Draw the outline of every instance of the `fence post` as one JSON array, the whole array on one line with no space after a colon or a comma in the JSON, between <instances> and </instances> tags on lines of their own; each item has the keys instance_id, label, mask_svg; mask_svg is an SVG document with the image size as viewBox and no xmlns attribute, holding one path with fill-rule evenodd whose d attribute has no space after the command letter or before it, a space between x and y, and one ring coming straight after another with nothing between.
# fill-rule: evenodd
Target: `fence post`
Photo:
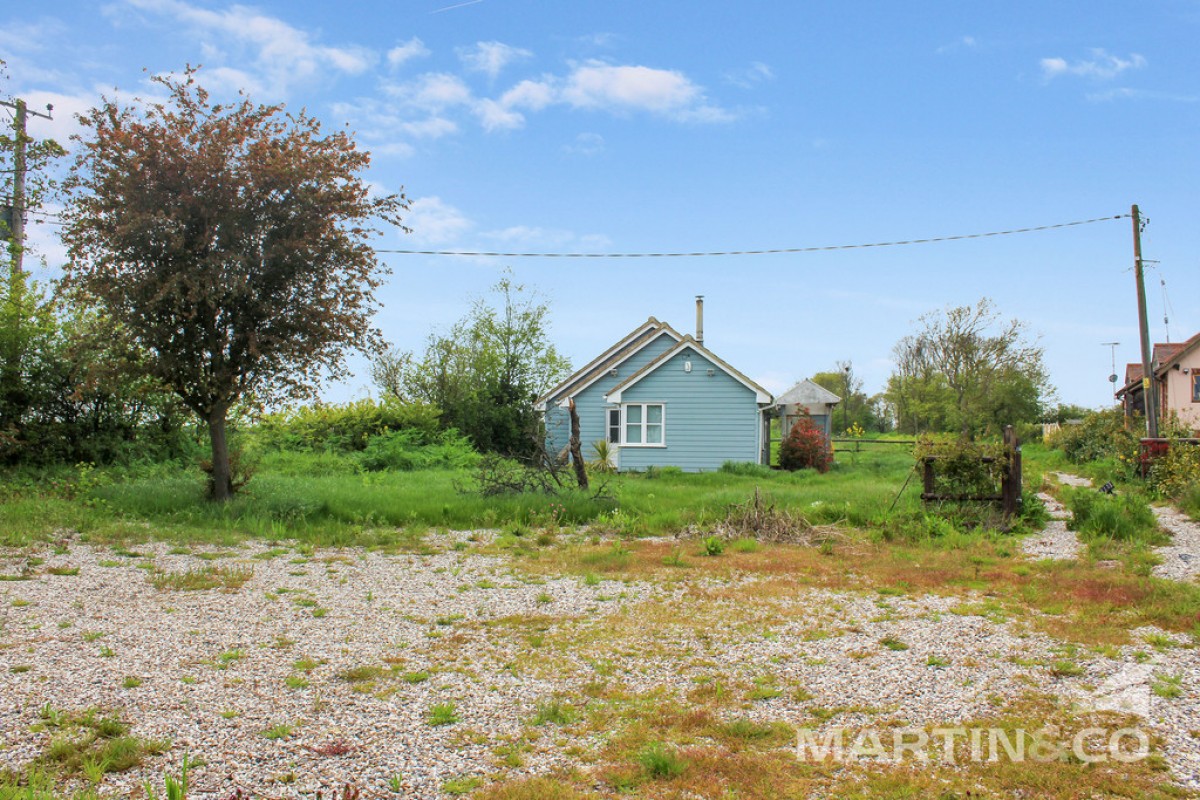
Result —
<instances>
[{"instance_id":1,"label":"fence post","mask_svg":"<svg viewBox=\"0 0 1200 800\"><path fill-rule=\"evenodd\" d=\"M1003 513L1007 516L1014 516L1019 513L1022 487L1021 449L1013 425L1007 425L1004 430L1003 439L1005 450L1008 457L1008 465L1002 480L1002 503Z\"/></svg>"},{"instance_id":2,"label":"fence post","mask_svg":"<svg viewBox=\"0 0 1200 800\"><path fill-rule=\"evenodd\" d=\"M923 474L923 490L925 498L931 498L934 494L935 484L934 461L932 457L926 455L923 465L924 469Z\"/></svg>"}]
</instances>

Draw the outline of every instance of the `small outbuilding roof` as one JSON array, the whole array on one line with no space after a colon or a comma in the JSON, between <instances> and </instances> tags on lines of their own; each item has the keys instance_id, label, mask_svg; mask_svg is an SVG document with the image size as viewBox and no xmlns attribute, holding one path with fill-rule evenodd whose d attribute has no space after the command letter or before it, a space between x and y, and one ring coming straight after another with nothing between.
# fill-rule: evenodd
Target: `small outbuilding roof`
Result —
<instances>
[{"instance_id":1,"label":"small outbuilding roof","mask_svg":"<svg viewBox=\"0 0 1200 800\"><path fill-rule=\"evenodd\" d=\"M775 399L775 405L817 405L824 404L835 405L841 402L841 398L823 387L810 380L806 379L799 382Z\"/></svg>"}]
</instances>

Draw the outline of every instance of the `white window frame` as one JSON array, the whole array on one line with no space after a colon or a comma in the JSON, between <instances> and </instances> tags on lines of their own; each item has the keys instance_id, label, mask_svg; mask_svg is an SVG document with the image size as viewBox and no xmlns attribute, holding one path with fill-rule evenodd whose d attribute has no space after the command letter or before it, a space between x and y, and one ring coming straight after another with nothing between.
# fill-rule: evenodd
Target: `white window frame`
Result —
<instances>
[{"instance_id":1,"label":"white window frame","mask_svg":"<svg viewBox=\"0 0 1200 800\"><path fill-rule=\"evenodd\" d=\"M666 448L666 404L659 402L649 402L645 403L621 403L621 447L650 448ZM641 409L641 422L635 424L639 425L641 433L641 442L631 443L627 441L627 432L629 424L627 417L628 408L637 406ZM661 430L661 442L647 443L647 434L651 425L657 425ZM659 407L661 410L660 423L648 423L648 411L649 407Z\"/></svg>"},{"instance_id":2,"label":"white window frame","mask_svg":"<svg viewBox=\"0 0 1200 800\"><path fill-rule=\"evenodd\" d=\"M624 434L624 417L620 407L611 407L605 409L605 440L611 445L620 445ZM613 427L612 422L612 416L615 412L617 418L616 431L616 440L612 438Z\"/></svg>"}]
</instances>

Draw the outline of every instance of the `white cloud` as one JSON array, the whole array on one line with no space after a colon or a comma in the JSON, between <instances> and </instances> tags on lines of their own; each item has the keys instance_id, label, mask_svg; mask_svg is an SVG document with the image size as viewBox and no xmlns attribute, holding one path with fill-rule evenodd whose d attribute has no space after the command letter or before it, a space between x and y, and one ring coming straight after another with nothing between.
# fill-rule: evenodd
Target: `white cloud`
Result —
<instances>
[{"instance_id":1,"label":"white cloud","mask_svg":"<svg viewBox=\"0 0 1200 800\"><path fill-rule=\"evenodd\" d=\"M1121 87L1098 92L1088 93L1085 97L1092 102L1111 102L1119 100L1155 100L1182 103L1193 103L1200 102L1200 95L1189 95L1155 91L1143 90Z\"/></svg>"},{"instance_id":2,"label":"white cloud","mask_svg":"<svg viewBox=\"0 0 1200 800\"><path fill-rule=\"evenodd\" d=\"M535 111L543 109L555 100L555 89L549 81L541 81L523 80L503 94L499 101L503 106L511 108L524 108Z\"/></svg>"},{"instance_id":3,"label":"white cloud","mask_svg":"<svg viewBox=\"0 0 1200 800\"><path fill-rule=\"evenodd\" d=\"M62 228L54 217L43 216L42 214L30 214L25 230L26 242L25 268L31 271L39 282L48 277L57 277L68 261L67 249L61 238ZM45 203L39 210L45 214L56 215L63 211L63 205L55 203ZM43 266L46 271L45 275L41 274Z\"/></svg>"},{"instance_id":4,"label":"white cloud","mask_svg":"<svg viewBox=\"0 0 1200 800\"><path fill-rule=\"evenodd\" d=\"M524 128L529 113L542 111L555 105L616 113L643 111L662 115L679 121L703 123L724 122L734 118L730 112L707 103L701 89L680 72L637 66L616 66L594 61L574 66L566 76L544 75L536 79L523 79L495 97L479 97L461 76L445 72L428 72L404 81L388 81L382 85L383 99L368 98L334 105L334 112L361 125L360 132L370 141L390 143L399 138L435 138L455 133L460 129L455 120L470 115L486 133ZM590 156L603 148L603 139L583 137L566 150ZM762 64L754 69L759 76L769 75L769 68Z\"/></svg>"},{"instance_id":5,"label":"white cloud","mask_svg":"<svg viewBox=\"0 0 1200 800\"><path fill-rule=\"evenodd\" d=\"M415 138L425 138L434 139L453 134L458 132L459 126L454 121L438 116L432 116L422 120L401 122L399 127L405 133Z\"/></svg>"},{"instance_id":6,"label":"white cloud","mask_svg":"<svg viewBox=\"0 0 1200 800\"><path fill-rule=\"evenodd\" d=\"M507 107L502 103L487 98L474 104L474 111L484 129L489 132L500 130L510 130L523 127L525 120L524 115Z\"/></svg>"},{"instance_id":7,"label":"white cloud","mask_svg":"<svg viewBox=\"0 0 1200 800\"><path fill-rule=\"evenodd\" d=\"M1110 80L1131 69L1139 69L1147 65L1146 58L1134 52L1127 59L1112 55L1101 49L1092 49L1091 58L1070 62L1060 57L1044 58L1039 62L1044 79L1048 80L1065 75L1070 75L1101 80Z\"/></svg>"},{"instance_id":8,"label":"white cloud","mask_svg":"<svg viewBox=\"0 0 1200 800\"><path fill-rule=\"evenodd\" d=\"M412 238L419 243L430 245L443 245L454 242L473 227L473 223L455 207L446 203L436 196L416 198L411 203L405 222L412 230Z\"/></svg>"},{"instance_id":9,"label":"white cloud","mask_svg":"<svg viewBox=\"0 0 1200 800\"><path fill-rule=\"evenodd\" d=\"M0 30L0 49L10 54L14 52L44 52L50 44L66 34L66 27L59 19L45 18L35 23L16 21L10 18L5 20L5 24Z\"/></svg>"},{"instance_id":10,"label":"white cloud","mask_svg":"<svg viewBox=\"0 0 1200 800\"><path fill-rule=\"evenodd\" d=\"M404 142L388 142L388 143L377 145L370 147L370 152L374 155L381 155L392 156L402 158L411 158L416 152L416 148L411 144Z\"/></svg>"},{"instance_id":11,"label":"white cloud","mask_svg":"<svg viewBox=\"0 0 1200 800\"><path fill-rule=\"evenodd\" d=\"M472 48L461 48L457 51L460 59L468 70L487 74L491 79L495 79L507 65L518 60L529 58L533 55L530 51L495 41L479 42Z\"/></svg>"},{"instance_id":12,"label":"white cloud","mask_svg":"<svg viewBox=\"0 0 1200 800\"><path fill-rule=\"evenodd\" d=\"M760 83L774 79L774 71L764 63L755 61L743 70L726 73L724 77L725 82L744 89L749 89Z\"/></svg>"},{"instance_id":13,"label":"white cloud","mask_svg":"<svg viewBox=\"0 0 1200 800\"><path fill-rule=\"evenodd\" d=\"M214 53L222 52L232 45L247 53L250 65L217 65L212 74L222 69L221 81L243 79L254 84L259 90L278 96L286 95L294 85L326 76L331 72L353 75L367 71L375 61L375 54L368 49L355 46L333 47L315 43L308 32L246 6L234 5L222 10L209 10L178 0L123 0L126 7L169 17L203 35L219 37L217 42L202 42Z\"/></svg>"},{"instance_id":14,"label":"white cloud","mask_svg":"<svg viewBox=\"0 0 1200 800\"><path fill-rule=\"evenodd\" d=\"M495 231L486 232L482 234L484 238L505 243L529 244L534 243L558 246L576 239L573 233L564 230L548 229L536 226L518 225Z\"/></svg>"},{"instance_id":15,"label":"white cloud","mask_svg":"<svg viewBox=\"0 0 1200 800\"><path fill-rule=\"evenodd\" d=\"M577 135L573 143L565 146L564 150L570 154L586 156L592 156L603 152L605 145L605 139L600 135L595 133L585 132Z\"/></svg>"},{"instance_id":16,"label":"white cloud","mask_svg":"<svg viewBox=\"0 0 1200 800\"><path fill-rule=\"evenodd\" d=\"M471 100L471 107L485 129L490 131L519 128L525 124L524 111L539 111L556 104L582 109L622 113L632 111L644 111L671 117L680 121L709 123L728 121L734 117L730 112L707 103L700 88L680 72L639 66L617 66L595 61L576 66L566 77L546 75L536 80L522 80L495 99Z\"/></svg>"},{"instance_id":17,"label":"white cloud","mask_svg":"<svg viewBox=\"0 0 1200 800\"><path fill-rule=\"evenodd\" d=\"M576 68L567 78L560 95L562 100L576 107L594 109L636 109L662 113L681 110L694 103L701 94L699 88L680 72L640 66L615 66L595 61L590 61Z\"/></svg>"},{"instance_id":18,"label":"white cloud","mask_svg":"<svg viewBox=\"0 0 1200 800\"><path fill-rule=\"evenodd\" d=\"M436 139L459 132L459 125L453 120L428 110L406 106L400 107L372 98L367 98L352 102L335 103L332 107L332 112L355 126L363 139L371 143L369 147L375 152L405 155L412 155L412 144L399 144L396 138L417 139Z\"/></svg>"},{"instance_id":19,"label":"white cloud","mask_svg":"<svg viewBox=\"0 0 1200 800\"><path fill-rule=\"evenodd\" d=\"M101 102L101 92L76 94L72 95L46 91L29 91L21 93L29 109L44 113L48 103L54 107L49 120L39 116L29 115L27 124L29 134L36 138L53 138L63 147L71 148L70 136L81 131L75 116L87 111Z\"/></svg>"},{"instance_id":20,"label":"white cloud","mask_svg":"<svg viewBox=\"0 0 1200 800\"><path fill-rule=\"evenodd\" d=\"M496 242L501 246L510 249L520 249L528 251L593 252L603 251L611 246L611 241L605 236L598 234L580 235L568 230L525 225L518 225L498 230L484 232L480 234L481 238Z\"/></svg>"},{"instance_id":21,"label":"white cloud","mask_svg":"<svg viewBox=\"0 0 1200 800\"><path fill-rule=\"evenodd\" d=\"M470 104L473 99L471 89L458 77L448 73L426 73L407 83L403 84L385 86L385 92L392 96L402 103L418 108L433 111L439 111L450 107Z\"/></svg>"},{"instance_id":22,"label":"white cloud","mask_svg":"<svg viewBox=\"0 0 1200 800\"><path fill-rule=\"evenodd\" d=\"M430 56L430 51L418 37L413 38L390 49L387 53L387 61L390 67L394 69L411 60Z\"/></svg>"}]
</instances>

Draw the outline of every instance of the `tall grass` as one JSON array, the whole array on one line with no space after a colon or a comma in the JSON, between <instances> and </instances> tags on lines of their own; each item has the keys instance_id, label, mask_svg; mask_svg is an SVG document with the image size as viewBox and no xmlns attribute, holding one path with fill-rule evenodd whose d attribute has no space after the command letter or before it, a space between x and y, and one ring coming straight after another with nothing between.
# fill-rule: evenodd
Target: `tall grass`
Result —
<instances>
[{"instance_id":1,"label":"tall grass","mask_svg":"<svg viewBox=\"0 0 1200 800\"><path fill-rule=\"evenodd\" d=\"M594 478L593 484L607 481L607 500L574 490L553 496L530 494L486 498L471 491L471 470L445 469L365 471L357 453L278 451L261 453L254 478L232 502L217 506L206 501L203 475L187 465L144 465L139 468L86 470L55 487L30 485L22 492L10 492L0 507L3 543L17 545L48 537L63 527L80 530L97 539L145 536L227 543L250 537L269 540L298 539L322 545L390 546L412 544L416 533L429 528L461 529L592 524L603 530L631 536L663 534L694 526L702 529L724 520L732 507L746 502L760 489L765 500L817 524L841 523L857 527L877 526L885 519L912 469L911 456L902 450L859 454L841 461L827 474L736 468L713 473L689 474L669 469ZM920 515L916 485L910 485L891 515Z\"/></svg>"},{"instance_id":2,"label":"tall grass","mask_svg":"<svg viewBox=\"0 0 1200 800\"><path fill-rule=\"evenodd\" d=\"M1110 495L1088 488L1077 488L1067 491L1065 497L1067 506L1073 515L1067 527L1077 531L1084 540L1111 540L1147 544L1161 544L1164 537L1158 527L1156 517L1145 500L1138 496L1130 494Z\"/></svg>"}]
</instances>

